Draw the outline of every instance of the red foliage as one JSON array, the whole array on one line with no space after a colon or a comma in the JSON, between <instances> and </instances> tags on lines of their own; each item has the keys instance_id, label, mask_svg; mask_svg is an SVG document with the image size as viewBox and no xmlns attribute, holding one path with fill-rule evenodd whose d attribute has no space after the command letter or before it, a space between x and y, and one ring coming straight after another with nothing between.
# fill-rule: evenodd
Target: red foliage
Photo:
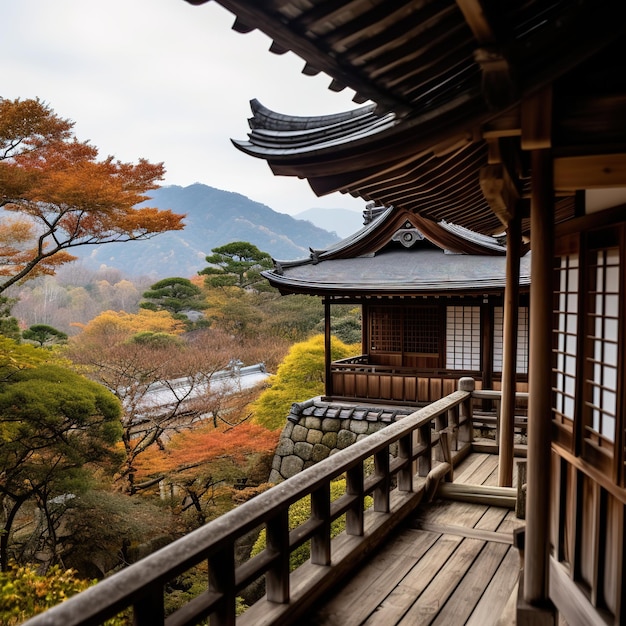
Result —
<instances>
[{"instance_id":1,"label":"red foliage","mask_svg":"<svg viewBox=\"0 0 626 626\"><path fill-rule=\"evenodd\" d=\"M211 426L202 426L184 431L172 437L163 449L153 447L145 451L141 457L136 459L135 466L139 479L186 469L227 457L238 463L244 462L250 454L267 454L274 451L280 432L268 430L255 424L245 422L234 427L222 428L215 428Z\"/></svg>"}]
</instances>

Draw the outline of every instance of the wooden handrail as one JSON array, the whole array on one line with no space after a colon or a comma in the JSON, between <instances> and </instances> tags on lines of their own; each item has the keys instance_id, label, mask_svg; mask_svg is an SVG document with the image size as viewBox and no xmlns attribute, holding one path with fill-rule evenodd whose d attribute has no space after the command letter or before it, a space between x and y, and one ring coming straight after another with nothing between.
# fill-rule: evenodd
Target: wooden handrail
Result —
<instances>
[{"instance_id":1,"label":"wooden handrail","mask_svg":"<svg viewBox=\"0 0 626 626\"><path fill-rule=\"evenodd\" d=\"M409 415L292 477L189 534L44 613L28 620L24 626L83 626L101 623L129 607L133 607L135 625L140 626L185 626L210 615L212 626L273 623L274 618L285 623L300 615L344 573L383 540L388 533L412 512L422 498L424 484L436 461L434 453L440 443L439 430L455 433L451 462L469 452L471 445L473 380L465 378L460 381L459 390ZM209 583L205 592L168 617L164 617L164 588L170 580L200 563L209 563ZM267 546L263 552L239 566L235 564L235 542L247 533L262 526L266 528ZM245 587L262 576L266 577L266 596L247 610L241 618L235 618L236 595ZM288 507L309 494L311 498L311 516L304 524L289 530ZM346 535L352 538L347 544L343 541L339 556L334 551L334 542L330 536L331 522L346 513ZM291 550L311 539L311 559L295 572L290 572L289 561ZM330 483L346 474L346 494L330 503ZM364 469L366 461L372 457L374 461L375 472L366 478ZM366 495L375 497L372 509L364 511ZM391 447L397 445L398 454L390 463Z\"/></svg>"}]
</instances>

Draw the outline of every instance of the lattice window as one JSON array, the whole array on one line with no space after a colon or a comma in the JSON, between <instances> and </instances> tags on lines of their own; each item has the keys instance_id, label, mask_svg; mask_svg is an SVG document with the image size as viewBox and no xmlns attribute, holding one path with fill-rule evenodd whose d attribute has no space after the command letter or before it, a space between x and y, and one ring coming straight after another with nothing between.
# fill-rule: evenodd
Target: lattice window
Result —
<instances>
[{"instance_id":1,"label":"lattice window","mask_svg":"<svg viewBox=\"0 0 626 626\"><path fill-rule=\"evenodd\" d=\"M601 446L606 442L613 443L615 439L615 430L617 411L618 345L620 279L619 251L617 247L589 251L589 283L587 313L587 335L588 349L586 361L587 366L585 403L587 419L585 425L587 438Z\"/></svg>"},{"instance_id":2,"label":"lattice window","mask_svg":"<svg viewBox=\"0 0 626 626\"><path fill-rule=\"evenodd\" d=\"M391 307L371 307L369 312L370 326L370 352L379 352L439 355L440 333L439 307L435 306L412 306L402 307L395 306Z\"/></svg>"},{"instance_id":3,"label":"lattice window","mask_svg":"<svg viewBox=\"0 0 626 626\"><path fill-rule=\"evenodd\" d=\"M555 337L554 346L555 361L554 374L554 418L563 424L564 420L574 421L576 390L577 346L578 304L579 282L579 258L578 253L561 257L559 266L555 270L555 318L554 333Z\"/></svg>"},{"instance_id":4,"label":"lattice window","mask_svg":"<svg viewBox=\"0 0 626 626\"><path fill-rule=\"evenodd\" d=\"M448 306L446 312L446 368L451 369L480 371L481 343L480 306Z\"/></svg>"},{"instance_id":5,"label":"lattice window","mask_svg":"<svg viewBox=\"0 0 626 626\"><path fill-rule=\"evenodd\" d=\"M370 323L370 348L371 352L393 352L397 353L401 352L402 342L402 326L401 311L399 307L373 307L370 311L369 315Z\"/></svg>"},{"instance_id":6,"label":"lattice window","mask_svg":"<svg viewBox=\"0 0 626 626\"><path fill-rule=\"evenodd\" d=\"M516 372L519 374L527 374L528 370L529 328L529 311L528 307L519 307L518 312L517 346L516 365ZM502 372L503 346L503 307L498 306L494 308L494 328L493 351L493 364L494 372Z\"/></svg>"},{"instance_id":7,"label":"lattice window","mask_svg":"<svg viewBox=\"0 0 626 626\"><path fill-rule=\"evenodd\" d=\"M427 307L406 307L404 318L404 335L403 348L405 353L418 354L439 354L440 337L439 308L435 306L429 306Z\"/></svg>"}]
</instances>

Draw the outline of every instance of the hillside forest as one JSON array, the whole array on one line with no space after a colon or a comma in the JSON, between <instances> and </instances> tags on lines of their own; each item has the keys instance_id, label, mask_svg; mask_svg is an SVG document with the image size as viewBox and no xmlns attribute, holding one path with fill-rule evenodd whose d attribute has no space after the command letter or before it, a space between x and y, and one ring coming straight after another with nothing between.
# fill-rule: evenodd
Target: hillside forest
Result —
<instances>
[{"instance_id":1,"label":"hillside forest","mask_svg":"<svg viewBox=\"0 0 626 626\"><path fill-rule=\"evenodd\" d=\"M118 269L88 270L73 252L75 248L124 242L125 247L182 227L184 215L146 206L146 192L157 187L164 166L141 161L136 165L98 157L97 149L73 136L73 122L63 119L40 100L0 100L0 458L0 624L13 626L207 522L266 489L274 449L291 404L323 393L323 305L316 297L279 295L260 274L273 263L269 254L242 240L214 247L192 275L153 279L131 276ZM360 313L345 305L332 310L333 359L348 356L360 350ZM167 603L171 611L194 591L195 577L188 575L170 584ZM238 383L237 373L250 365L271 375L253 387ZM246 558L257 537L252 535L240 558ZM111 624L127 624L122 615Z\"/></svg>"}]
</instances>

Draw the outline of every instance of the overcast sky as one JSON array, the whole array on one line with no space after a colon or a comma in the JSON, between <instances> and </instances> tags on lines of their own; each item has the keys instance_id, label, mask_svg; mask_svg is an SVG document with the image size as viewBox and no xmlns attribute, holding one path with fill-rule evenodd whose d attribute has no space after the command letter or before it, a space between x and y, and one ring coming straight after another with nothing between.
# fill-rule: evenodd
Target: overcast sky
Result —
<instances>
[{"instance_id":1,"label":"overcast sky","mask_svg":"<svg viewBox=\"0 0 626 626\"><path fill-rule=\"evenodd\" d=\"M291 53L280 56L269 53L270 39L257 31L243 35L230 30L235 17L213 1L195 8L183 0L0 0L0 22L2 29L0 63L0 96L8 99L40 97L61 116L75 121L75 135L99 148L101 158L112 155L123 161L136 162L141 156L152 162L164 162L167 172L163 184L189 185L197 181L224 190L239 192L282 213L295 214L313 207L347 208L362 211L365 202L339 193L317 199L305 181L290 177L274 177L265 161L244 155L231 145L230 138L245 139L250 115L249 101L254 98L271 109L286 114L307 115L333 113L354 108L351 89L337 94L327 89L331 79L324 74L309 78L300 73L305 62Z\"/></svg>"}]
</instances>

